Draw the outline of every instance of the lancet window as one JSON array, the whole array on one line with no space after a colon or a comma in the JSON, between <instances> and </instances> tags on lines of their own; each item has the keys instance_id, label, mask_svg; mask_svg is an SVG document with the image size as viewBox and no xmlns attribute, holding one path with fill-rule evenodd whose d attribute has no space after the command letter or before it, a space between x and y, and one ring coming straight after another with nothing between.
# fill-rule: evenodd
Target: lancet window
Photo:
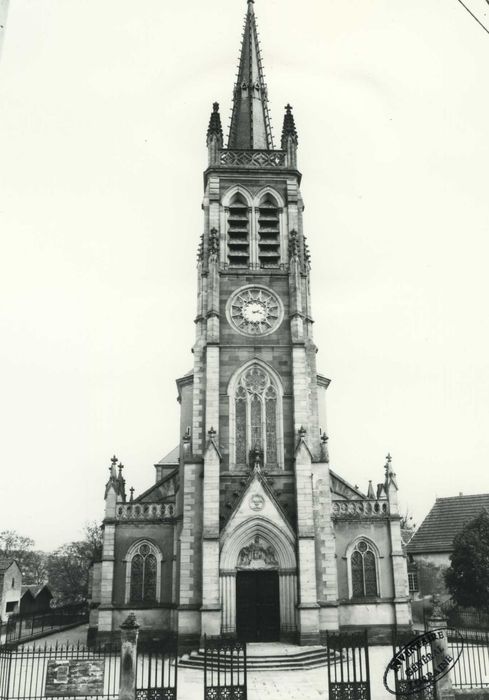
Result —
<instances>
[{"instance_id":1,"label":"lancet window","mask_svg":"<svg viewBox=\"0 0 489 700\"><path fill-rule=\"evenodd\" d=\"M147 603L156 602L159 598L160 573L161 563L161 554L150 542L141 542L132 548L128 556L127 564L128 568L126 601L133 603Z\"/></svg>"},{"instance_id":2,"label":"lancet window","mask_svg":"<svg viewBox=\"0 0 489 700\"><path fill-rule=\"evenodd\" d=\"M365 540L360 540L356 544L351 554L350 562L351 570L352 596L356 598L361 597L370 597L378 595L377 567L376 556L371 545Z\"/></svg>"},{"instance_id":3,"label":"lancet window","mask_svg":"<svg viewBox=\"0 0 489 700\"><path fill-rule=\"evenodd\" d=\"M249 263L250 253L250 227L248 205L243 196L237 193L232 199L228 209L227 227L228 237L228 262L230 267L247 267Z\"/></svg>"},{"instance_id":4,"label":"lancet window","mask_svg":"<svg viewBox=\"0 0 489 700\"><path fill-rule=\"evenodd\" d=\"M242 374L237 383L233 398L234 404L235 438L235 454L237 467L244 467L251 464L257 455L261 463L269 467L278 466L278 444L282 443L278 427L281 422L279 395L274 381L267 371L258 365L252 365Z\"/></svg>"},{"instance_id":5,"label":"lancet window","mask_svg":"<svg viewBox=\"0 0 489 700\"><path fill-rule=\"evenodd\" d=\"M276 201L270 194L266 194L260 202L258 210L258 254L259 266L262 268L269 268L278 267L280 260L280 218L279 209Z\"/></svg>"}]
</instances>

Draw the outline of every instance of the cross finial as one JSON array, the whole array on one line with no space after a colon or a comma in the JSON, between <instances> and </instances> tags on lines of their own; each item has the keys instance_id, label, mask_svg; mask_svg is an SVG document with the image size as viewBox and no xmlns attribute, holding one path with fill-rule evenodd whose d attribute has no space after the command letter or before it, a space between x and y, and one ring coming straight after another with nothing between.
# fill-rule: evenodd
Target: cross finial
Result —
<instances>
[{"instance_id":1,"label":"cross finial","mask_svg":"<svg viewBox=\"0 0 489 700\"><path fill-rule=\"evenodd\" d=\"M289 114L290 114L292 110L292 107L289 102L285 107L286 112Z\"/></svg>"},{"instance_id":2,"label":"cross finial","mask_svg":"<svg viewBox=\"0 0 489 700\"><path fill-rule=\"evenodd\" d=\"M392 458L389 452L386 457L386 461L385 468L386 474L389 475L391 471L391 466Z\"/></svg>"},{"instance_id":3,"label":"cross finial","mask_svg":"<svg viewBox=\"0 0 489 700\"><path fill-rule=\"evenodd\" d=\"M118 460L118 459L115 455L111 458L111 462L112 466L115 466L117 464Z\"/></svg>"},{"instance_id":4,"label":"cross finial","mask_svg":"<svg viewBox=\"0 0 489 700\"><path fill-rule=\"evenodd\" d=\"M120 462L119 461L118 467L119 473L119 477L123 476L122 475L122 471L124 467L124 465Z\"/></svg>"},{"instance_id":5,"label":"cross finial","mask_svg":"<svg viewBox=\"0 0 489 700\"><path fill-rule=\"evenodd\" d=\"M130 502L132 502L133 501L134 487L131 487L130 490Z\"/></svg>"},{"instance_id":6,"label":"cross finial","mask_svg":"<svg viewBox=\"0 0 489 700\"><path fill-rule=\"evenodd\" d=\"M304 438L307 432L305 428L301 424L301 426L298 432L299 432L299 434L300 438Z\"/></svg>"},{"instance_id":7,"label":"cross finial","mask_svg":"<svg viewBox=\"0 0 489 700\"><path fill-rule=\"evenodd\" d=\"M209 437L212 439L216 436L216 432L212 425L210 429L208 432Z\"/></svg>"}]
</instances>

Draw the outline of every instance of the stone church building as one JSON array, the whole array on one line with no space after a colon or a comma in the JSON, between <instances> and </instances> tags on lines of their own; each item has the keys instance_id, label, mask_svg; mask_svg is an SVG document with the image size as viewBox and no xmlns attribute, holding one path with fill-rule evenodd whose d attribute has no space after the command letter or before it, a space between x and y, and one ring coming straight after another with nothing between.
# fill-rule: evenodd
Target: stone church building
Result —
<instances>
[{"instance_id":1,"label":"stone church building","mask_svg":"<svg viewBox=\"0 0 489 700\"><path fill-rule=\"evenodd\" d=\"M317 372L310 287L310 258L303 225L303 204L297 160L298 137L291 107L286 106L279 148L273 142L253 1L248 2L228 140L224 143L218 103L214 103L207 132L208 162L204 175L204 230L198 250L196 338L193 348L193 369L177 380L181 439L178 447L156 465L156 482L140 495L127 497L122 471L114 457L105 493L103 561L93 569L90 635L101 639L117 629L133 610L144 634L155 638L176 631L182 644L195 645L203 635L235 635L247 641L287 640L316 645L329 629L410 625L406 561L402 550L396 478L388 457L383 482L363 493L330 468L324 402L330 380Z\"/></svg>"}]
</instances>

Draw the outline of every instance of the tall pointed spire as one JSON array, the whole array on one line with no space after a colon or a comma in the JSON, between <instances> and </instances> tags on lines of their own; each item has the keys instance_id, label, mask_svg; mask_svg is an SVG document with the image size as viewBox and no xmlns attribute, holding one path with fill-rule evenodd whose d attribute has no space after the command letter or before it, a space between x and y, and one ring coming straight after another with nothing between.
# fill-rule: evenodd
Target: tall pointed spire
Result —
<instances>
[{"instance_id":1,"label":"tall pointed spire","mask_svg":"<svg viewBox=\"0 0 489 700\"><path fill-rule=\"evenodd\" d=\"M268 107L267 89L265 84L254 10L254 0L247 0L248 5L244 28L237 78L234 90L233 105L228 144L228 148L235 149L273 149L273 145Z\"/></svg>"}]
</instances>

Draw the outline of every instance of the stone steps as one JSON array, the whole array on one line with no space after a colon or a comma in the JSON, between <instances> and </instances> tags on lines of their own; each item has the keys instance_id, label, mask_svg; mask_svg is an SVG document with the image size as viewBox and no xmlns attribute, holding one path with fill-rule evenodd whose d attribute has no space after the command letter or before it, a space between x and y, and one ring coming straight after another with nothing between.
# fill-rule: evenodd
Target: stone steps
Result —
<instances>
[{"instance_id":1,"label":"stone steps","mask_svg":"<svg viewBox=\"0 0 489 700\"><path fill-rule=\"evenodd\" d=\"M297 651L288 648L278 653L267 653L262 650L258 653L254 653L252 649L248 648L247 659L247 665L248 671L274 670L294 670L322 668L326 666L328 657L328 650L324 647L297 647ZM179 661L180 667L204 670L204 649L199 649L181 657ZM220 672L230 671L231 667L228 662L221 660L220 665ZM337 663L341 657L339 653L332 651L330 653L333 663ZM233 671L238 671L238 661L233 661ZM213 663L213 670L217 672L217 663Z\"/></svg>"}]
</instances>

